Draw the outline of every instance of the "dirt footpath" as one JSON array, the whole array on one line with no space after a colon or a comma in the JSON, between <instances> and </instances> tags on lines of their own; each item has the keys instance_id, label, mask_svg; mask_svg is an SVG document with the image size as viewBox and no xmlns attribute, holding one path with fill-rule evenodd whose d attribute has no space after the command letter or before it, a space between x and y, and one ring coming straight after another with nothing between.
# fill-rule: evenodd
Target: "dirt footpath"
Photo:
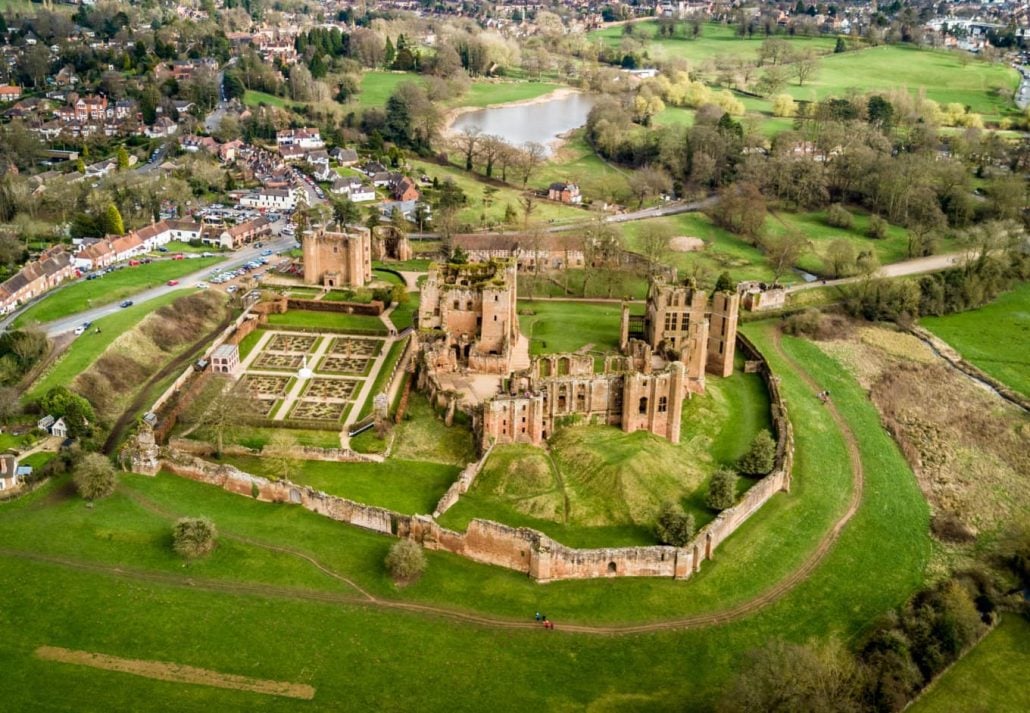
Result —
<instances>
[{"instance_id":1,"label":"dirt footpath","mask_svg":"<svg viewBox=\"0 0 1030 713\"><path fill-rule=\"evenodd\" d=\"M307 700L313 699L316 690L309 685L253 678L239 675L227 674L200 668L167 662L127 659L108 655L48 646L41 646L34 651L37 657L44 660L85 666L166 681L218 687Z\"/></svg>"}]
</instances>

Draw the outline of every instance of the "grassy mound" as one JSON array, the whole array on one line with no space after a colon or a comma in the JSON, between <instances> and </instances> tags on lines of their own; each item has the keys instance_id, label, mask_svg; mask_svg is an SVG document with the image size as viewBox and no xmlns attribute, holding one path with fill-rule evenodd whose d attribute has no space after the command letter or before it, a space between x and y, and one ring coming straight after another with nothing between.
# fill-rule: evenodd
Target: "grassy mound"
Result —
<instances>
[{"instance_id":1,"label":"grassy mound","mask_svg":"<svg viewBox=\"0 0 1030 713\"><path fill-rule=\"evenodd\" d=\"M116 417L135 393L158 371L197 339L213 330L225 317L228 309L224 296L214 292L203 292L189 295L162 307L113 341L96 361L72 381L72 388L91 402L98 415L107 420Z\"/></svg>"}]
</instances>

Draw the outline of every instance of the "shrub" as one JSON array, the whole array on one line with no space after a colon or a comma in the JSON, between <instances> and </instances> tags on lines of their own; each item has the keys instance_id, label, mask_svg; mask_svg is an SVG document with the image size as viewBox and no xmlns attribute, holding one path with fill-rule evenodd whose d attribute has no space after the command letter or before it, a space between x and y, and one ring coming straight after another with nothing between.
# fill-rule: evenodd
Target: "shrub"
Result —
<instances>
[{"instance_id":1,"label":"shrub","mask_svg":"<svg viewBox=\"0 0 1030 713\"><path fill-rule=\"evenodd\" d=\"M943 512L935 514L931 521L931 533L941 541L958 543L969 542L975 539L975 535L963 521L954 512Z\"/></svg>"},{"instance_id":2,"label":"shrub","mask_svg":"<svg viewBox=\"0 0 1030 713\"><path fill-rule=\"evenodd\" d=\"M217 537L217 531L214 523L205 518L197 518L185 517L178 519L173 527L173 548L176 553L187 559L195 559L209 554L215 548Z\"/></svg>"},{"instance_id":3,"label":"shrub","mask_svg":"<svg viewBox=\"0 0 1030 713\"><path fill-rule=\"evenodd\" d=\"M796 115L797 111L797 106L793 97L787 94L777 94L772 97L772 110L773 116L780 117L792 117Z\"/></svg>"},{"instance_id":4,"label":"shrub","mask_svg":"<svg viewBox=\"0 0 1030 713\"><path fill-rule=\"evenodd\" d=\"M427 564L423 549L419 544L411 540L403 539L394 544L390 549L385 561L387 569L396 582L409 583L417 580L425 571Z\"/></svg>"},{"instance_id":5,"label":"shrub","mask_svg":"<svg viewBox=\"0 0 1030 713\"><path fill-rule=\"evenodd\" d=\"M834 227L845 229L851 229L853 222L853 216L840 204L832 204L827 211L826 218L827 224Z\"/></svg>"},{"instance_id":6,"label":"shrub","mask_svg":"<svg viewBox=\"0 0 1030 713\"><path fill-rule=\"evenodd\" d=\"M693 516L685 514L671 502L664 502L659 512L655 525L655 535L660 543L680 547L684 546L694 534L695 524Z\"/></svg>"},{"instance_id":7,"label":"shrub","mask_svg":"<svg viewBox=\"0 0 1030 713\"><path fill-rule=\"evenodd\" d=\"M886 238L888 226L888 222L883 218L878 215L874 214L870 216L868 232L868 237L875 239L882 239Z\"/></svg>"},{"instance_id":8,"label":"shrub","mask_svg":"<svg viewBox=\"0 0 1030 713\"><path fill-rule=\"evenodd\" d=\"M75 468L73 475L73 481L80 496L89 501L100 499L112 494L116 486L116 479L114 469L109 459L99 453L91 453L84 456Z\"/></svg>"},{"instance_id":9,"label":"shrub","mask_svg":"<svg viewBox=\"0 0 1030 713\"><path fill-rule=\"evenodd\" d=\"M763 429L754 438L747 453L741 458L738 464L738 470L742 473L755 476L768 474L774 467L776 451L776 444L768 430Z\"/></svg>"},{"instance_id":10,"label":"shrub","mask_svg":"<svg viewBox=\"0 0 1030 713\"><path fill-rule=\"evenodd\" d=\"M706 505L715 510L724 510L733 506L736 500L737 475L734 471L724 468L716 471L711 478L706 499Z\"/></svg>"}]
</instances>

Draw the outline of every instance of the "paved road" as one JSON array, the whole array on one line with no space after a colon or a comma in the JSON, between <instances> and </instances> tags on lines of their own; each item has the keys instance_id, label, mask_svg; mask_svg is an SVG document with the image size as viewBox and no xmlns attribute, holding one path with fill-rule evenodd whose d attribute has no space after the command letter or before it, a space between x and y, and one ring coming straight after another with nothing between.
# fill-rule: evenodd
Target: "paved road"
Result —
<instances>
[{"instance_id":1,"label":"paved road","mask_svg":"<svg viewBox=\"0 0 1030 713\"><path fill-rule=\"evenodd\" d=\"M965 263L969 258L969 254L965 252L956 252L909 260L883 266L875 273L873 277L884 278L899 277L934 272L950 268ZM848 284L865 280L866 276L855 276L846 278L831 280L818 280L791 286L787 288L786 293L791 293L813 288Z\"/></svg>"},{"instance_id":2,"label":"paved road","mask_svg":"<svg viewBox=\"0 0 1030 713\"><path fill-rule=\"evenodd\" d=\"M198 282L207 281L214 270L230 270L240 266L260 255L263 250L270 249L276 252L289 250L295 242L295 238L277 238L263 242L263 248L246 247L230 255L229 259L214 266L209 266L181 278L177 286L163 285L140 292L130 299L137 304L155 299L172 291L195 286ZM70 316L41 325L47 336L53 337L73 330L86 321L92 321L120 311L119 303L112 303L82 311ZM3 321L0 326L6 328L7 324L17 316L15 312Z\"/></svg>"},{"instance_id":3,"label":"paved road","mask_svg":"<svg viewBox=\"0 0 1030 713\"><path fill-rule=\"evenodd\" d=\"M1015 104L1021 110L1025 110L1030 104L1030 67L1023 66L1018 69L1021 76L1021 82L1015 96Z\"/></svg>"}]
</instances>

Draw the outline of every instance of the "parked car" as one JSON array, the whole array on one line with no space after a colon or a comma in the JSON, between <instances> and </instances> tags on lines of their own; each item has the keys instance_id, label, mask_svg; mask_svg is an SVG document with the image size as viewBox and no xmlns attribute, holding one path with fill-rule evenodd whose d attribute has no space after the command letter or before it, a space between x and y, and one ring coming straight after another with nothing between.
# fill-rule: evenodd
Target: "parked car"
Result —
<instances>
[{"instance_id":1,"label":"parked car","mask_svg":"<svg viewBox=\"0 0 1030 713\"><path fill-rule=\"evenodd\" d=\"M208 284L204 282L199 282L194 286L198 289L206 289L208 288Z\"/></svg>"},{"instance_id":2,"label":"parked car","mask_svg":"<svg viewBox=\"0 0 1030 713\"><path fill-rule=\"evenodd\" d=\"M85 328L81 326L74 330L74 335L78 336L83 334L85 332Z\"/></svg>"},{"instance_id":3,"label":"parked car","mask_svg":"<svg viewBox=\"0 0 1030 713\"><path fill-rule=\"evenodd\" d=\"M175 279L172 279L167 282L168 287L169 286L174 286L172 287L179 285L179 280Z\"/></svg>"},{"instance_id":4,"label":"parked car","mask_svg":"<svg viewBox=\"0 0 1030 713\"><path fill-rule=\"evenodd\" d=\"M170 251L169 250L167 247L162 246L158 248L158 251L162 253L166 253Z\"/></svg>"},{"instance_id":5,"label":"parked car","mask_svg":"<svg viewBox=\"0 0 1030 713\"><path fill-rule=\"evenodd\" d=\"M135 303L131 300L124 300L120 305L121 308L127 308L133 305Z\"/></svg>"},{"instance_id":6,"label":"parked car","mask_svg":"<svg viewBox=\"0 0 1030 713\"><path fill-rule=\"evenodd\" d=\"M207 359L202 358L195 362L194 367L196 371L204 371L207 367L209 363Z\"/></svg>"},{"instance_id":7,"label":"parked car","mask_svg":"<svg viewBox=\"0 0 1030 713\"><path fill-rule=\"evenodd\" d=\"M271 256L273 253L273 251L269 249L266 249L262 251L261 255L264 256Z\"/></svg>"},{"instance_id":8,"label":"parked car","mask_svg":"<svg viewBox=\"0 0 1030 713\"><path fill-rule=\"evenodd\" d=\"M181 260L185 259L185 255L182 253L178 253L172 256L173 261L174 260Z\"/></svg>"},{"instance_id":9,"label":"parked car","mask_svg":"<svg viewBox=\"0 0 1030 713\"><path fill-rule=\"evenodd\" d=\"M236 285L230 285L226 290L229 294L233 294L234 293L238 290L238 286Z\"/></svg>"},{"instance_id":10,"label":"parked car","mask_svg":"<svg viewBox=\"0 0 1030 713\"><path fill-rule=\"evenodd\" d=\"M81 326L84 330L88 329L92 326L92 322L90 321L85 321Z\"/></svg>"}]
</instances>

